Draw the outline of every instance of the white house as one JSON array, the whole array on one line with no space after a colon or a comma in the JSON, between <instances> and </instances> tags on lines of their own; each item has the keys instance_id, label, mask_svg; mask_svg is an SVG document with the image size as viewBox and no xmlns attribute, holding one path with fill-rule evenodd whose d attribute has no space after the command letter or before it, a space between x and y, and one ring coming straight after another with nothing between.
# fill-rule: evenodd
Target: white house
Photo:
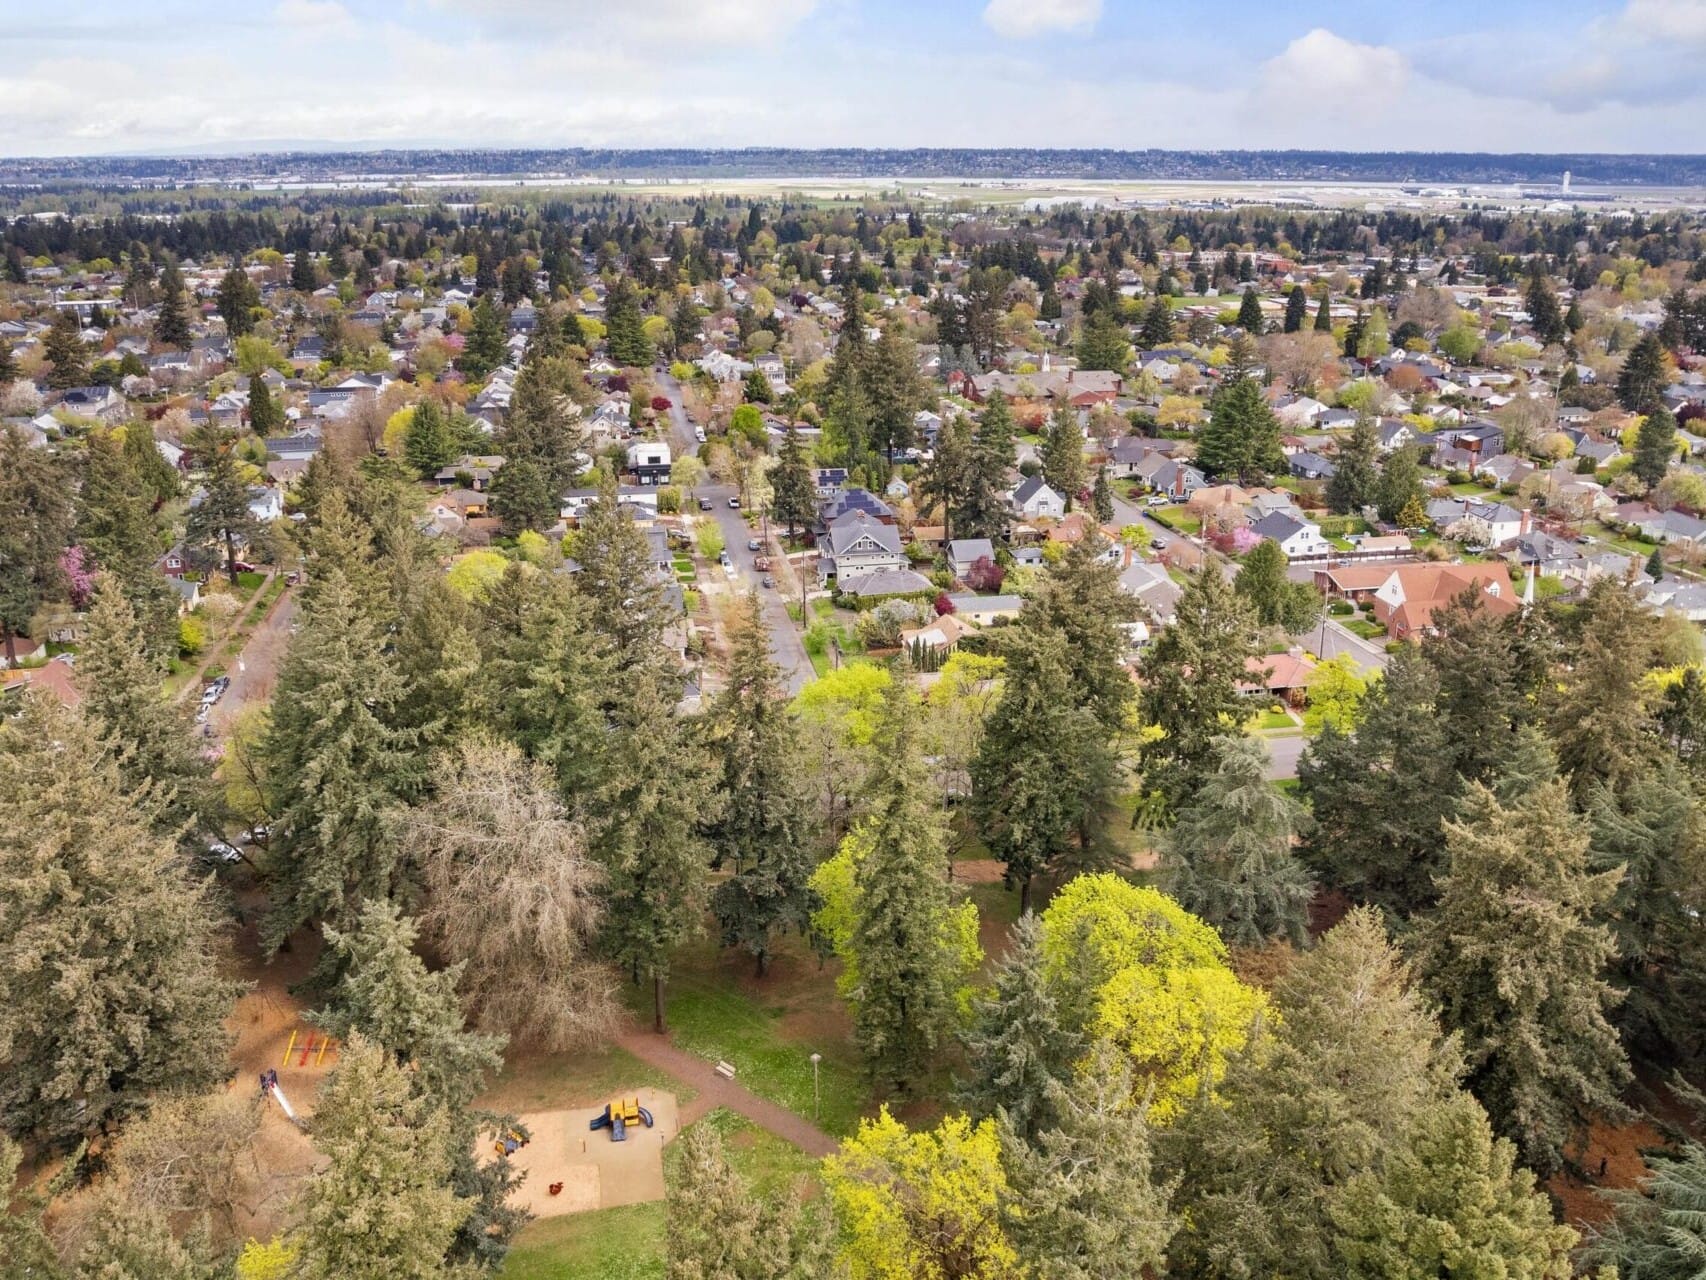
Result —
<instances>
[{"instance_id":1,"label":"white house","mask_svg":"<svg viewBox=\"0 0 1706 1280\"><path fill-rule=\"evenodd\" d=\"M1250 531L1265 540L1270 539L1277 543L1288 559L1329 555L1333 549L1316 525L1287 514L1276 511L1251 524Z\"/></svg>"},{"instance_id":2,"label":"white house","mask_svg":"<svg viewBox=\"0 0 1706 1280\"><path fill-rule=\"evenodd\" d=\"M1031 519L1047 518L1060 519L1065 515L1065 499L1048 485L1039 475L1025 478L1012 492L1010 498L1015 508L1025 517Z\"/></svg>"},{"instance_id":3,"label":"white house","mask_svg":"<svg viewBox=\"0 0 1706 1280\"><path fill-rule=\"evenodd\" d=\"M628 468L641 486L655 486L668 484L672 462L669 444L659 441L635 441L627 450Z\"/></svg>"},{"instance_id":4,"label":"white house","mask_svg":"<svg viewBox=\"0 0 1706 1280\"><path fill-rule=\"evenodd\" d=\"M853 510L834 521L828 528L826 568L831 567L842 590L864 576L880 571L904 570L910 566L902 545L898 529L892 525L885 524L863 511Z\"/></svg>"}]
</instances>

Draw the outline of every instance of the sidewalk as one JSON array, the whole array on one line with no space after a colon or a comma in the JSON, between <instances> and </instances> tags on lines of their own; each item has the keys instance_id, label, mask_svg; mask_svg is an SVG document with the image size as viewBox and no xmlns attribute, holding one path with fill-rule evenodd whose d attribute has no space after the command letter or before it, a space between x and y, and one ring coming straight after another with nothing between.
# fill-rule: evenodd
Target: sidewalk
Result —
<instances>
[{"instance_id":1,"label":"sidewalk","mask_svg":"<svg viewBox=\"0 0 1706 1280\"><path fill-rule=\"evenodd\" d=\"M837 1141L789 1109L758 1097L738 1084L716 1074L713 1063L676 1047L670 1039L648 1031L629 1029L616 1036L616 1044L635 1057L693 1087L699 1094L680 1114L683 1127L721 1105L812 1156L823 1157L838 1150Z\"/></svg>"}]
</instances>

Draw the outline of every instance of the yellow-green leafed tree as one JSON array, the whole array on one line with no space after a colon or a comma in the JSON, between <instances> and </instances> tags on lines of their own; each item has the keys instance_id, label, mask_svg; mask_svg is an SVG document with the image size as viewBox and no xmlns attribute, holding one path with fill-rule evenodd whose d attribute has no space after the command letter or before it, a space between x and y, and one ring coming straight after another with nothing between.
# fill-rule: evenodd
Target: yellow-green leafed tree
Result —
<instances>
[{"instance_id":1,"label":"yellow-green leafed tree","mask_svg":"<svg viewBox=\"0 0 1706 1280\"><path fill-rule=\"evenodd\" d=\"M289 1280L294 1275L299 1251L281 1237L276 1236L264 1243L251 1239L246 1243L235 1264L236 1280Z\"/></svg>"},{"instance_id":2,"label":"yellow-green leafed tree","mask_svg":"<svg viewBox=\"0 0 1706 1280\"><path fill-rule=\"evenodd\" d=\"M509 562L502 553L487 548L470 552L457 559L447 573L447 582L457 593L470 600L485 599L502 578Z\"/></svg>"},{"instance_id":3,"label":"yellow-green leafed tree","mask_svg":"<svg viewBox=\"0 0 1706 1280\"><path fill-rule=\"evenodd\" d=\"M1150 1118L1160 1124L1174 1119L1206 1083L1211 1089L1269 1008L1264 994L1240 981L1227 966L1227 949L1216 931L1165 895L1108 873L1078 877L1063 888L1042 916L1044 975L1058 1002L1062 1026L1091 1037L1112 1039L1129 1053L1139 1087L1153 1091Z\"/></svg>"},{"instance_id":4,"label":"yellow-green leafed tree","mask_svg":"<svg viewBox=\"0 0 1706 1280\"><path fill-rule=\"evenodd\" d=\"M1020 1273L1016 1254L1001 1225L998 1208L1006 1188L996 1124L987 1120L975 1126L963 1116L949 1116L935 1130L912 1132L883 1108L877 1120L862 1121L858 1133L823 1163L823 1176L840 1225L841 1259L852 1280L1003 1280Z\"/></svg>"},{"instance_id":5,"label":"yellow-green leafed tree","mask_svg":"<svg viewBox=\"0 0 1706 1280\"><path fill-rule=\"evenodd\" d=\"M1257 1017L1267 1012L1267 999L1260 990L1244 984L1227 967L1216 965L1170 970L1139 964L1120 971L1104 988L1093 1026L1095 1038L1109 1040L1128 1052L1140 1092L1146 1079L1154 1090L1148 1113L1153 1123L1164 1124L1175 1118L1205 1087L1211 1090L1219 1084L1230 1056L1244 1047Z\"/></svg>"}]
</instances>

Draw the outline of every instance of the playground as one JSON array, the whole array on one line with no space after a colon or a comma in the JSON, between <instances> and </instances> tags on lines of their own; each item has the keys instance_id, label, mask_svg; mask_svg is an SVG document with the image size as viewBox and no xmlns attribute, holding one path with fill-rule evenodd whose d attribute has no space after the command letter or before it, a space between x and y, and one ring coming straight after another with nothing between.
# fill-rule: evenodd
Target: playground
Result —
<instances>
[{"instance_id":1,"label":"playground","mask_svg":"<svg viewBox=\"0 0 1706 1280\"><path fill-rule=\"evenodd\" d=\"M608 1101L591 1107L531 1112L518 1117L531 1133L531 1141L511 1154L513 1164L528 1175L511 1200L541 1218L665 1199L663 1148L680 1131L676 1095L647 1086L630 1092L653 1118L653 1125L628 1125L623 1140L614 1142L609 1126L593 1129L592 1122L603 1119ZM482 1155L490 1154L490 1144L486 1142Z\"/></svg>"}]
</instances>

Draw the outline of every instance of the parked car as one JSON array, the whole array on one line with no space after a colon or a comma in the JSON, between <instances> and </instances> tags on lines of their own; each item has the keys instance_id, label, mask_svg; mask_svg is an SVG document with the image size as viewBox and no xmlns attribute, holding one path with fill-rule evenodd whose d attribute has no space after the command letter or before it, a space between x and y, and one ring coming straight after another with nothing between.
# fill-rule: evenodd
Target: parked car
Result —
<instances>
[{"instance_id":1,"label":"parked car","mask_svg":"<svg viewBox=\"0 0 1706 1280\"><path fill-rule=\"evenodd\" d=\"M773 588L774 584L773 578L767 574L762 577L761 582L762 586L767 589Z\"/></svg>"},{"instance_id":2,"label":"parked car","mask_svg":"<svg viewBox=\"0 0 1706 1280\"><path fill-rule=\"evenodd\" d=\"M210 858L228 864L240 861L242 857L241 852L233 845L222 839L215 839L210 841L207 847L207 853Z\"/></svg>"},{"instance_id":3,"label":"parked car","mask_svg":"<svg viewBox=\"0 0 1706 1280\"><path fill-rule=\"evenodd\" d=\"M754 538L747 541L747 550L750 552L758 552L761 548L763 543L758 539Z\"/></svg>"},{"instance_id":4,"label":"parked car","mask_svg":"<svg viewBox=\"0 0 1706 1280\"><path fill-rule=\"evenodd\" d=\"M707 440L705 429L701 426L695 426L694 431L696 441L704 444Z\"/></svg>"},{"instance_id":5,"label":"parked car","mask_svg":"<svg viewBox=\"0 0 1706 1280\"><path fill-rule=\"evenodd\" d=\"M1165 549L1168 544L1164 538L1158 536L1152 538L1149 545L1152 549L1159 550Z\"/></svg>"},{"instance_id":6,"label":"parked car","mask_svg":"<svg viewBox=\"0 0 1706 1280\"><path fill-rule=\"evenodd\" d=\"M242 843L248 844L265 843L270 833L269 827L264 824L257 824L244 830L239 837Z\"/></svg>"},{"instance_id":7,"label":"parked car","mask_svg":"<svg viewBox=\"0 0 1706 1280\"><path fill-rule=\"evenodd\" d=\"M1170 495L1157 493L1149 496L1146 500L1145 505L1149 507L1158 507L1171 505L1173 500Z\"/></svg>"},{"instance_id":8,"label":"parked car","mask_svg":"<svg viewBox=\"0 0 1706 1280\"><path fill-rule=\"evenodd\" d=\"M698 499L698 508L702 511L708 511L712 510L714 505L710 499L704 498Z\"/></svg>"},{"instance_id":9,"label":"parked car","mask_svg":"<svg viewBox=\"0 0 1706 1280\"><path fill-rule=\"evenodd\" d=\"M737 495L728 499L728 505L730 509L736 510L740 510L740 501Z\"/></svg>"}]
</instances>

